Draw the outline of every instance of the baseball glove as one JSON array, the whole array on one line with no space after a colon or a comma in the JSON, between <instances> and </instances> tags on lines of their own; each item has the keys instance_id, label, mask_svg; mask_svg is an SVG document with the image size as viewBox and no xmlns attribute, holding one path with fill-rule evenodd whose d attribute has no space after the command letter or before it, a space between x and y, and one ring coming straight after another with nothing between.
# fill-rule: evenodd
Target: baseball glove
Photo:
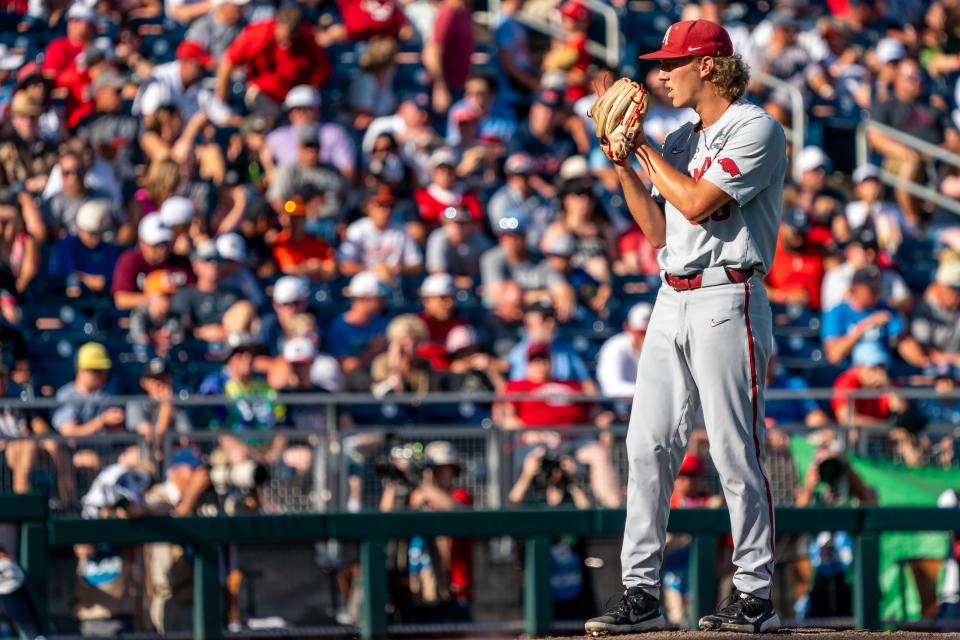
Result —
<instances>
[{"instance_id":1,"label":"baseball glove","mask_svg":"<svg viewBox=\"0 0 960 640\"><path fill-rule=\"evenodd\" d=\"M647 95L643 86L623 76L611 86L607 86L610 77L604 73L594 85L597 97L589 113L596 125L596 133L603 151L614 163L621 163L629 157L642 137L642 128L647 109Z\"/></svg>"}]
</instances>

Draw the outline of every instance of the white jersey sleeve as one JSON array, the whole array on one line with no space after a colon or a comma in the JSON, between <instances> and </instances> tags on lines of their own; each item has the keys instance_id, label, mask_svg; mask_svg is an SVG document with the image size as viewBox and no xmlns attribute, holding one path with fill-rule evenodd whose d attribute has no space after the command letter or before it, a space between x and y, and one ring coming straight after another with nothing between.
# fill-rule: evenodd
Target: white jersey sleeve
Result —
<instances>
[{"instance_id":1,"label":"white jersey sleeve","mask_svg":"<svg viewBox=\"0 0 960 640\"><path fill-rule=\"evenodd\" d=\"M713 162L709 164L702 177L723 191L742 206L777 179L782 180L782 176L775 175L781 168L781 161L786 155L786 141L782 128L770 117L755 117L745 122L730 134Z\"/></svg>"}]
</instances>

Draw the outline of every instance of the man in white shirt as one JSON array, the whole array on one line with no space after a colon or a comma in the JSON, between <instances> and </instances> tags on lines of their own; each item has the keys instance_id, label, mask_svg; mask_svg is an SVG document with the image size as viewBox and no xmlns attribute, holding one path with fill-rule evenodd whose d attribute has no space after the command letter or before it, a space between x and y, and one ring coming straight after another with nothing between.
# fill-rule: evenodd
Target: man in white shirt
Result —
<instances>
[{"instance_id":1,"label":"man in white shirt","mask_svg":"<svg viewBox=\"0 0 960 640\"><path fill-rule=\"evenodd\" d=\"M845 215L851 229L855 232L865 228L875 230L880 248L890 254L895 253L901 242L905 233L912 233L912 226L907 220L899 206L892 202L883 201L884 187L880 181L880 170L872 165L864 165L857 168L852 175L857 199L848 203L845 208Z\"/></svg>"},{"instance_id":2,"label":"man in white shirt","mask_svg":"<svg viewBox=\"0 0 960 640\"><path fill-rule=\"evenodd\" d=\"M609 397L627 398L632 397L634 393L640 356L653 307L648 302L639 302L632 307L623 326L623 331L607 339L602 346L598 356L597 377L603 395Z\"/></svg>"},{"instance_id":3,"label":"man in white shirt","mask_svg":"<svg viewBox=\"0 0 960 640\"><path fill-rule=\"evenodd\" d=\"M346 230L345 239L339 250L338 261L344 276L351 276L366 270L374 272L380 281L386 284L395 282L399 276L419 274L424 267L420 251L401 223L392 220L395 198L385 186L367 197L365 208L366 216L350 224Z\"/></svg>"},{"instance_id":4,"label":"man in white shirt","mask_svg":"<svg viewBox=\"0 0 960 640\"><path fill-rule=\"evenodd\" d=\"M176 61L156 66L147 80L141 87L134 101L132 111L134 115L149 119L160 106L174 105L186 123L199 111L209 109L214 101L212 91L203 87L201 82L214 61L211 55L197 42L187 40L180 43L176 50ZM219 121L219 117L210 117L214 121Z\"/></svg>"},{"instance_id":5,"label":"man in white shirt","mask_svg":"<svg viewBox=\"0 0 960 640\"><path fill-rule=\"evenodd\" d=\"M821 295L821 308L826 311L843 302L851 287L854 272L861 268L877 264L877 255L879 248L876 233L870 229L864 229L855 235L845 249L846 261L827 272L822 282ZM904 313L908 313L913 302L909 288L901 276L895 270L880 267L882 276L881 301Z\"/></svg>"}]
</instances>

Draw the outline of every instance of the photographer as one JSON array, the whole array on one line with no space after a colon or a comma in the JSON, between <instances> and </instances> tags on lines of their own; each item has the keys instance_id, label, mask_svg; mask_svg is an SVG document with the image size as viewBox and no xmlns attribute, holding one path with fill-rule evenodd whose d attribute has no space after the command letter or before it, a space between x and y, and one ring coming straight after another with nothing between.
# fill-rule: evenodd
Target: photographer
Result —
<instances>
[{"instance_id":1,"label":"photographer","mask_svg":"<svg viewBox=\"0 0 960 640\"><path fill-rule=\"evenodd\" d=\"M508 494L510 505L544 505L551 507L589 509L593 504L581 484L576 461L569 453L540 446L533 449L524 457L521 475ZM582 619L590 614L595 606L592 583L584 564L587 553L586 541L573 536L562 535L554 538L551 546L552 574L551 579L554 608L554 618L558 620Z\"/></svg>"},{"instance_id":2,"label":"photographer","mask_svg":"<svg viewBox=\"0 0 960 640\"><path fill-rule=\"evenodd\" d=\"M463 622L471 619L473 567L473 542L469 539L442 537L431 539L416 535L398 550L396 563L401 585L393 591L398 614L402 622ZM423 449L423 466L421 477L417 479L410 459L395 448L389 461L378 466L378 473L386 477L379 510L385 512L396 511L402 503L398 498L403 490L407 490L406 508L411 510L446 511L474 506L473 496L465 489L454 484L463 469L456 448L448 441L433 441Z\"/></svg>"},{"instance_id":3,"label":"photographer","mask_svg":"<svg viewBox=\"0 0 960 640\"><path fill-rule=\"evenodd\" d=\"M815 576L808 596L806 616L811 617L834 617L852 615L852 590L846 574L852 563L852 540L847 532L840 531L834 532L825 531L815 535L808 545L808 554ZM874 490L866 485L852 468L844 456L842 442L831 440L821 444L817 449L807 472L804 486L798 491L796 507L819 506L863 506L877 504Z\"/></svg>"}]
</instances>

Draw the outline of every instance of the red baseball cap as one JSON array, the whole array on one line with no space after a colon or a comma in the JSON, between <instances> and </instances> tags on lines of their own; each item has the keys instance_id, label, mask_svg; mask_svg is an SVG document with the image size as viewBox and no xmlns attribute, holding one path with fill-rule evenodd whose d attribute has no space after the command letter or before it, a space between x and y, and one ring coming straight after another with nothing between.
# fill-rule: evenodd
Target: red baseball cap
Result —
<instances>
[{"instance_id":1,"label":"red baseball cap","mask_svg":"<svg viewBox=\"0 0 960 640\"><path fill-rule=\"evenodd\" d=\"M195 60L205 67L210 67L215 60L200 43L195 41L188 40L182 42L176 47L176 60Z\"/></svg>"},{"instance_id":2,"label":"red baseball cap","mask_svg":"<svg viewBox=\"0 0 960 640\"><path fill-rule=\"evenodd\" d=\"M639 56L640 59L675 59L705 56L733 56L733 46L729 35L723 27L713 22L699 19L698 20L684 21L671 25L665 34L661 48L657 51Z\"/></svg>"},{"instance_id":3,"label":"red baseball cap","mask_svg":"<svg viewBox=\"0 0 960 640\"><path fill-rule=\"evenodd\" d=\"M562 16L570 18L577 21L588 21L590 16L588 8L574 0L566 3L559 9Z\"/></svg>"},{"instance_id":4,"label":"red baseball cap","mask_svg":"<svg viewBox=\"0 0 960 640\"><path fill-rule=\"evenodd\" d=\"M696 476L697 477L703 476L705 469L705 465L702 459L694 453L686 453L681 465L679 472L680 475Z\"/></svg>"}]
</instances>

